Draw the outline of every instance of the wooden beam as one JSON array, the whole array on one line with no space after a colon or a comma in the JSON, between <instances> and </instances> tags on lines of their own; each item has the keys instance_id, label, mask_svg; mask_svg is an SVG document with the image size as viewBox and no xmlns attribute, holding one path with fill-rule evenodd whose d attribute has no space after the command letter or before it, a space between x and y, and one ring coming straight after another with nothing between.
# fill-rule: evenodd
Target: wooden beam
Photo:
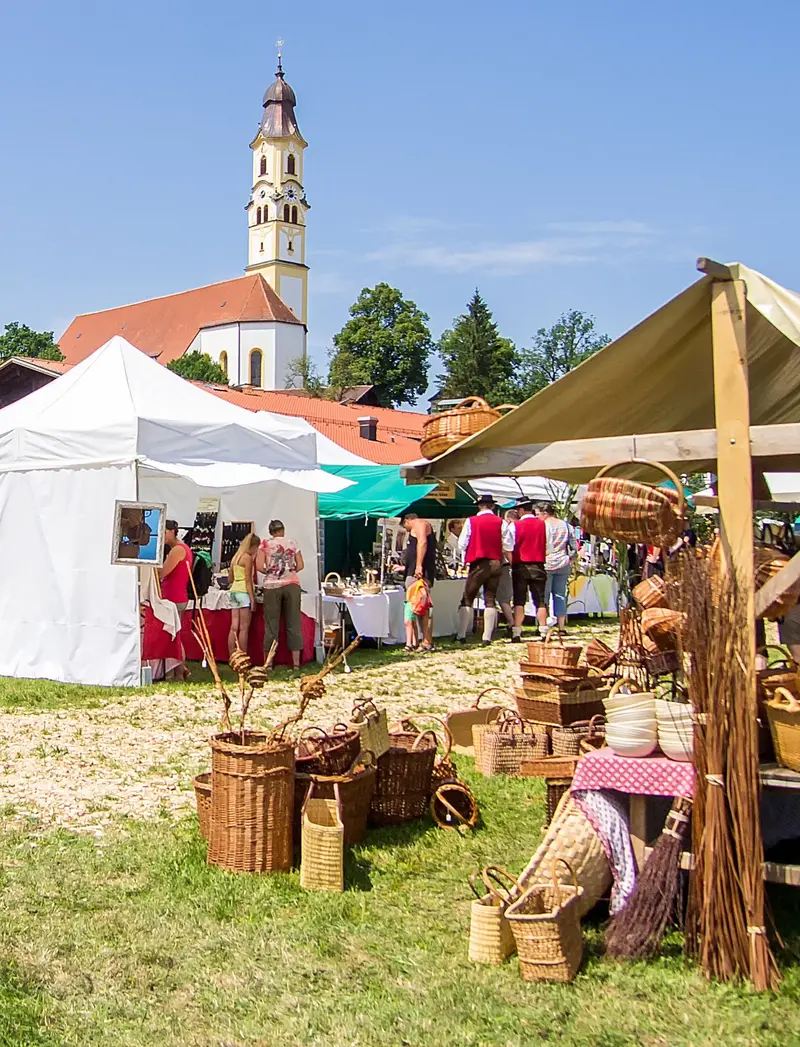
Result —
<instances>
[{"instance_id":1,"label":"wooden beam","mask_svg":"<svg viewBox=\"0 0 800 1047\"><path fill-rule=\"evenodd\" d=\"M715 429L694 430L556 441L547 443L514 445L503 448L457 448L437 461L403 466L401 472L409 482L430 482L431 476L438 479L469 478L499 475L536 475L556 470L579 469L595 470L601 467L637 457L666 462L681 471L692 471L695 463L717 460L717 434ZM800 423L783 423L750 427L750 446L753 457L776 458L800 455Z\"/></svg>"},{"instance_id":2,"label":"wooden beam","mask_svg":"<svg viewBox=\"0 0 800 1047\"><path fill-rule=\"evenodd\" d=\"M696 266L699 271L717 280L728 281L732 280L733 276L728 266L708 258L700 256L697 260Z\"/></svg>"},{"instance_id":3,"label":"wooden beam","mask_svg":"<svg viewBox=\"0 0 800 1047\"><path fill-rule=\"evenodd\" d=\"M800 552L797 552L784 566L777 574L758 590L755 599L755 611L756 617L760 616L770 605L781 598L787 590L800 581Z\"/></svg>"},{"instance_id":4,"label":"wooden beam","mask_svg":"<svg viewBox=\"0 0 800 1047\"><path fill-rule=\"evenodd\" d=\"M766 500L756 499L753 500L753 510L792 513L800 513L800 502L790 502L778 501L770 499ZM718 499L716 496L700 495L693 495L693 500L696 506L701 507L718 508Z\"/></svg>"}]
</instances>

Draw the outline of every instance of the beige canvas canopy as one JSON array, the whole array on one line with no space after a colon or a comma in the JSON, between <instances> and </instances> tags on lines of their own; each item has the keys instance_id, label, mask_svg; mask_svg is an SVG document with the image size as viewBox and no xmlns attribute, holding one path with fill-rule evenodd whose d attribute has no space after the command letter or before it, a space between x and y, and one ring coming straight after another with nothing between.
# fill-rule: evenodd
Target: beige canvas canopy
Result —
<instances>
[{"instance_id":1,"label":"beige canvas canopy","mask_svg":"<svg viewBox=\"0 0 800 1047\"><path fill-rule=\"evenodd\" d=\"M432 476L439 478L475 478L492 475L538 475L578 483L592 479L600 466L638 457L665 462L680 472L715 469L717 447L712 332L712 288L717 278L744 282L746 299L745 317L752 455L757 458L756 469L786 472L800 469L800 332L800 296L739 263L723 266L707 263L715 268L627 333L494 424L432 462L404 467L409 482ZM724 376L718 376L720 395L724 397Z\"/></svg>"}]
</instances>

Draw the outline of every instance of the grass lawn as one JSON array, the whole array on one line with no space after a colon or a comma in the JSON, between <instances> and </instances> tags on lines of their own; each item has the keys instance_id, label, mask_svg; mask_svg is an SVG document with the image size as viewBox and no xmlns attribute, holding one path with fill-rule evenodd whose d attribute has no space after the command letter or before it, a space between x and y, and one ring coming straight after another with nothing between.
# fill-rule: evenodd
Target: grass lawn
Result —
<instances>
[{"instance_id":1,"label":"grass lawn","mask_svg":"<svg viewBox=\"0 0 800 1047\"><path fill-rule=\"evenodd\" d=\"M674 935L664 956L652 964L616 965L600 956L601 913L586 922L587 961L573 986L528 985L520 981L516 957L499 970L473 966L467 959L469 872L492 861L519 872L538 845L544 816L543 785L535 780L484 779L475 775L471 759L458 762L481 803L483 827L469 838L440 830L427 820L399 829L374 831L348 856L345 894L332 896L303 893L297 873L270 877L233 876L208 867L191 808L157 809L147 818L114 813L100 837L58 827L44 806L33 815L15 804L13 792L0 822L0 874L4 898L0 916L0 1047L108 1044L117 1047L439 1047L518 1047L542 1042L570 1047L800 1045L800 919L795 891L773 889L769 895L785 940L783 985L776 995L755 996L745 988L710 984L682 958L680 936ZM35 724L86 719L97 725L127 708L145 736L156 734L165 701L172 710L198 709L184 729L198 732L198 744L174 773L185 776L202 753L214 704L197 682L189 695L158 690L124 696L16 681L0 684L4 737L16 728L36 747ZM331 703L346 706L359 688L401 703L445 708L506 672L511 655L499 646L490 652L449 650L420 661L385 652L359 654L352 677L336 677ZM59 758L46 752L39 767L43 777ZM290 695L297 683L277 681L276 689Z\"/></svg>"}]
</instances>

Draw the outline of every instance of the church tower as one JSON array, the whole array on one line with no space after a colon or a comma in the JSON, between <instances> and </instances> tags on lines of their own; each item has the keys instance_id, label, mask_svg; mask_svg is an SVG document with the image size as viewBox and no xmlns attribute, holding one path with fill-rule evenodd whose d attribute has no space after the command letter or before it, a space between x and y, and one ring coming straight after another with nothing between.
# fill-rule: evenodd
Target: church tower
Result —
<instances>
[{"instance_id":1,"label":"church tower","mask_svg":"<svg viewBox=\"0 0 800 1047\"><path fill-rule=\"evenodd\" d=\"M279 50L276 78L263 97L263 114L257 135L251 144L253 156L253 186L247 207L249 243L247 274L260 273L283 301L303 323L307 325L308 295L308 268L305 261L306 216L310 207L303 186L303 156L307 145L300 132L295 116L296 95L285 79Z\"/></svg>"}]
</instances>

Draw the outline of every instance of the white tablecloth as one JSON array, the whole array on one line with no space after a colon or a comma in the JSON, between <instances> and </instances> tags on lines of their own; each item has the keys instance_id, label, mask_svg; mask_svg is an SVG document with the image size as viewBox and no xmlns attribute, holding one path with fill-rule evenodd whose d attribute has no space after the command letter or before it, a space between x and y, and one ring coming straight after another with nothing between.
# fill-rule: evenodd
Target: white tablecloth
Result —
<instances>
[{"instance_id":1,"label":"white tablecloth","mask_svg":"<svg viewBox=\"0 0 800 1047\"><path fill-rule=\"evenodd\" d=\"M380 639L389 644L405 644L404 610L405 591L397 589L377 594L352 597L341 597L323 596L323 613L326 623L335 623L337 619L337 605L343 605L348 608L355 630L363 636ZM434 637L455 635L457 610L463 589L463 580L445 580L436 582L432 591Z\"/></svg>"}]
</instances>

